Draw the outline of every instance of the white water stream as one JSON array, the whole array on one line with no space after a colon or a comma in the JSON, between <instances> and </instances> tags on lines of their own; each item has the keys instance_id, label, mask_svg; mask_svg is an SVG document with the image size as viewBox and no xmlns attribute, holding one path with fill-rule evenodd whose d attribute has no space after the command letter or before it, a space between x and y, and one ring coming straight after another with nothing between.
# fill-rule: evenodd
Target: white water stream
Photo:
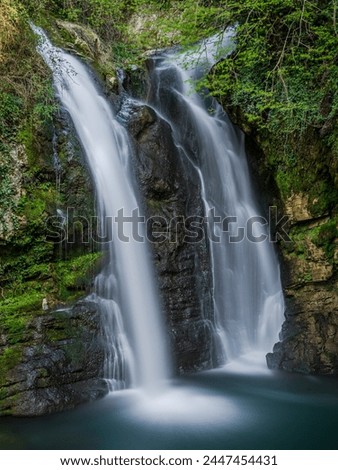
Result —
<instances>
[{"instance_id":1,"label":"white water stream","mask_svg":"<svg viewBox=\"0 0 338 470\"><path fill-rule=\"evenodd\" d=\"M94 180L103 228L106 218L112 217L112 240L109 244L109 261L106 267L97 277L95 283L95 293L90 297L100 306L107 345L107 353L105 363L105 378L109 380L112 390L128 385L139 386L152 392L158 389L169 374L169 366L164 332L161 321L162 313L152 267L152 259L146 242L137 242L132 235L132 223L124 223L122 228L124 238L118 235L119 228L115 219L118 215L118 211L122 209L125 216L130 217L133 210L140 207L138 194L131 165L131 158L133 150L128 133L116 119L107 100L99 91L87 67L77 58L52 45L42 29L31 26L40 39L38 50L52 71L58 98L71 117L88 162ZM140 236L145 238L141 230L145 227L140 223Z\"/></svg>"},{"instance_id":2,"label":"white water stream","mask_svg":"<svg viewBox=\"0 0 338 470\"><path fill-rule=\"evenodd\" d=\"M278 340L278 336L284 317L284 300L277 257L268 236L268 227L261 224L261 216L250 179L245 149L244 135L232 125L220 105L206 94L205 98L196 92L193 83L210 69L217 59L217 52L226 54L234 47L231 29L223 38L214 37L203 42L195 52L182 54L164 53L154 57L154 65L151 77L152 90L149 103L170 123L176 145L180 151L183 159L189 159L199 173L205 212L209 219L209 237L213 232L210 247L213 281L213 295L218 334L221 339L225 363L253 351L262 351L262 359ZM219 217L222 222L218 223L215 217ZM262 236L266 241L257 241Z\"/></svg>"}]
</instances>

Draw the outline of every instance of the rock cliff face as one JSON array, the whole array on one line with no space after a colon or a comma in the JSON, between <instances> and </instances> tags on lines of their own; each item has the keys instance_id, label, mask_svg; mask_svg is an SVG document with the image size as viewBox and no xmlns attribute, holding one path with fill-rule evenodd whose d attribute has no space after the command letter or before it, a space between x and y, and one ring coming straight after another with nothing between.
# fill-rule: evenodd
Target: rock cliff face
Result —
<instances>
[{"instance_id":1,"label":"rock cliff face","mask_svg":"<svg viewBox=\"0 0 338 470\"><path fill-rule=\"evenodd\" d=\"M78 303L74 308L33 316L26 326L24 334L20 343L9 347L6 342L6 335L1 336L0 352L2 360L0 388L0 413L18 416L29 416L46 414L71 408L83 402L95 399L104 395L107 391L106 383L98 378L102 375L102 366L104 352L100 334L100 320L95 304L87 302Z\"/></svg>"},{"instance_id":2,"label":"rock cliff face","mask_svg":"<svg viewBox=\"0 0 338 470\"><path fill-rule=\"evenodd\" d=\"M303 373L326 375L338 375L338 287L336 267L337 253L337 246L335 236L335 218L327 214L314 218L308 210L309 203L307 195L295 194L285 201L285 212L289 216L290 224L289 232L291 240L290 244L285 244L282 249L282 257L284 276L285 295L287 300L286 319L281 332L281 341L275 345L273 353L266 356L269 368L276 368Z\"/></svg>"},{"instance_id":3,"label":"rock cliff face","mask_svg":"<svg viewBox=\"0 0 338 470\"><path fill-rule=\"evenodd\" d=\"M149 107L127 100L122 107L120 114L125 117L127 126L135 140L136 150L136 170L145 202L147 216L154 222L148 225L148 234L153 251L163 303L166 313L169 333L171 338L172 352L177 370L181 373L209 368L217 364L214 340L210 266L207 240L203 239L198 243L189 244L185 239L188 227L183 222L190 216L204 217L204 209L200 194L199 179L193 166L189 168L184 167L172 139L171 127L164 121Z\"/></svg>"},{"instance_id":4,"label":"rock cliff face","mask_svg":"<svg viewBox=\"0 0 338 470\"><path fill-rule=\"evenodd\" d=\"M338 336L338 312L337 280L332 279L316 284L308 284L300 288L286 288L287 305L286 318L281 335L281 341L275 345L273 353L267 355L267 360L269 368L277 368L285 370L309 374L332 375L338 375L338 356L337 352Z\"/></svg>"},{"instance_id":5,"label":"rock cliff face","mask_svg":"<svg viewBox=\"0 0 338 470\"><path fill-rule=\"evenodd\" d=\"M38 415L73 407L77 404L102 395L106 388L100 381L103 358L103 346L100 339L100 317L94 305L87 303L76 304L74 308L70 307L88 291L94 275L98 271L100 254L96 253L89 236L91 218L94 214L94 196L91 182L82 153L67 115L60 110L52 126L47 128L39 135L25 135L26 141L12 150L7 185L15 197L10 197L10 205L4 201L5 217L1 219L0 240L0 414L27 415ZM46 312L41 309L42 300L45 296L51 309ZM53 312L57 305L69 307L65 311ZM64 231L66 221L68 230Z\"/></svg>"}]
</instances>

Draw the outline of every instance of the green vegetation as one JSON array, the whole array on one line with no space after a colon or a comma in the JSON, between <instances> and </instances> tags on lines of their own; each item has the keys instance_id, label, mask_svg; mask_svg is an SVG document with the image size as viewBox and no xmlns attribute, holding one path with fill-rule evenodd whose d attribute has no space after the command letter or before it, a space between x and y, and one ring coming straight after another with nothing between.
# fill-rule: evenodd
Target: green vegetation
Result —
<instances>
[{"instance_id":1,"label":"green vegetation","mask_svg":"<svg viewBox=\"0 0 338 470\"><path fill-rule=\"evenodd\" d=\"M311 211L314 216L333 211L338 197L338 190L334 186L338 165L337 139L338 79L337 53L338 39L336 23L337 5L335 1L325 0L320 2L309 0L246 0L241 2L230 0L224 2L230 24L237 24L235 52L214 67L208 78L208 85L213 94L219 99L237 122L254 136L265 153L271 170L274 174L284 200L294 192L307 193L312 204Z\"/></svg>"},{"instance_id":2,"label":"green vegetation","mask_svg":"<svg viewBox=\"0 0 338 470\"><path fill-rule=\"evenodd\" d=\"M187 47L231 25L236 25L236 49L232 54L215 65L204 83L223 105L230 115L258 144L266 156L263 163L274 176L284 202L294 193L302 193L308 196L310 213L315 217L327 216L327 222L313 228L298 224L291 229L292 247L286 247L292 255L304 261L310 257L309 242L322 249L329 263L334 264L334 245L337 235L338 125L337 0L20 0L1 0L0 10L0 331L5 335L7 345L0 357L0 378L21 359L20 345L27 333L27 326L33 315L42 314L41 299L47 297L51 305L71 302L83 295L98 267L100 255L87 246L67 252L46 240L46 220L64 201L64 196L53 180L55 176L51 161L54 118L58 111L54 97L50 73L36 51L36 39L29 26L29 19L43 26L57 44L70 46L91 62L104 77L112 78L117 67L126 67L143 64L145 51L180 44ZM86 41L79 42L67 29L57 24L58 20L77 23L88 30L94 45L102 47L104 59L93 54L87 56ZM50 332L50 341L63 338L65 331ZM61 145L59 159L67 161L67 153ZM80 355L80 343L69 355ZM311 282L311 275L305 272L304 281ZM74 181L81 180L76 173Z\"/></svg>"},{"instance_id":3,"label":"green vegetation","mask_svg":"<svg viewBox=\"0 0 338 470\"><path fill-rule=\"evenodd\" d=\"M178 44L190 44L214 33L224 27L225 20L228 16L223 2L214 0L178 0L174 1L162 0L59 0L16 0L16 5L20 5L19 9L36 22L44 26L49 30L53 30L53 20L60 20L72 22L92 28L105 44L110 52L115 65L127 67L131 64L140 63L142 59L142 53L146 50ZM71 36L62 32L61 35L66 42L71 42ZM53 32L57 41L62 38L58 38L55 28Z\"/></svg>"},{"instance_id":4,"label":"green vegetation","mask_svg":"<svg viewBox=\"0 0 338 470\"><path fill-rule=\"evenodd\" d=\"M36 40L28 25L29 17L48 28L61 41L69 43L75 40L70 34L55 27L55 20L71 21L92 28L98 35L109 55L112 66L96 64L100 70L112 76L114 67L139 63L145 50L177 44L189 45L230 25L236 25L236 50L227 58L215 65L207 80L207 85L239 124L253 134L266 154L267 164L273 172L284 200L294 192L303 192L309 195L311 213L315 216L333 212L338 195L332 184L338 169L337 108L338 67L337 62L337 3L333 0L219 0L164 0L160 1L150 0L3 0L0 7L0 75L2 79L0 83L0 173L1 177L0 196L3 201L0 215L12 213L12 223L17 229L21 216L28 219L24 236L22 232L15 243L20 245L40 244L43 227L38 226L59 196L54 189L41 174L41 162L50 157L50 148L46 150L45 141L50 143L49 128L56 109L49 73L35 51ZM25 193L17 201L14 184L11 178L12 159L11 154L13 143L24 144L28 159L26 171L31 179L25 182ZM46 253L45 261L50 261L50 254Z\"/></svg>"},{"instance_id":5,"label":"green vegetation","mask_svg":"<svg viewBox=\"0 0 338 470\"><path fill-rule=\"evenodd\" d=\"M338 40L337 29L337 5L335 0L247 0L161 1L127 0L122 2L114 0L72 0L66 1L46 0L42 2L27 1L22 3L28 7L28 12L38 19L48 11L51 17L78 22L94 29L104 42L116 67L140 63L144 51L176 44L189 45L230 25L236 25L236 50L227 59L219 61L209 75L206 83L208 87L241 126L252 133L265 152L271 171L275 173L275 178L284 199L294 192L303 192L310 195L311 211L315 217L333 210L338 196L337 189L333 189L338 167L337 127L336 123L338 102L337 97L338 70L337 59ZM111 68L106 74L112 74Z\"/></svg>"},{"instance_id":6,"label":"green vegetation","mask_svg":"<svg viewBox=\"0 0 338 470\"><path fill-rule=\"evenodd\" d=\"M248 122L256 124L260 128L265 128L274 133L282 128L284 133L303 132L310 126L322 127L324 123L336 116L338 103L337 90L338 67L336 63L338 40L336 26L336 3L330 0L320 2L309 0L247 0L241 2L230 0L225 2L232 23L237 23L236 50L229 60L222 61L214 68L213 91L220 96L230 96L231 105L240 106Z\"/></svg>"},{"instance_id":7,"label":"green vegetation","mask_svg":"<svg viewBox=\"0 0 338 470\"><path fill-rule=\"evenodd\" d=\"M25 260L25 255L18 256L17 258L13 255L8 257L8 261L2 264L2 270L1 278L6 280L5 286L2 290L0 300L0 310L1 314L0 325L5 328L9 327L12 319L15 323L15 315L38 313L42 313L41 304L43 298L47 297L52 305L57 302L70 302L84 295L87 287L95 274L98 270L99 263L101 256L100 252L85 254L66 260L40 264L38 261L34 264L32 259Z\"/></svg>"},{"instance_id":8,"label":"green vegetation","mask_svg":"<svg viewBox=\"0 0 338 470\"><path fill-rule=\"evenodd\" d=\"M12 346L10 347L6 347L0 357L0 387L3 385L6 378L7 372L20 362L22 356L22 352L20 346ZM1 399L1 390L0 388L0 401Z\"/></svg>"},{"instance_id":9,"label":"green vegetation","mask_svg":"<svg viewBox=\"0 0 338 470\"><path fill-rule=\"evenodd\" d=\"M220 27L221 23L216 16L222 11L212 2L180 2L131 0L123 2L112 0L70 0L66 2L54 0L3 0L0 6L0 172L1 179L0 188L1 205L0 212L0 282L1 286L0 297L1 325L11 343L18 342L32 313L41 312L41 300L47 294L52 302L74 300L84 293L99 255L78 250L64 255L51 243L46 241L46 220L62 202L62 196L53 181L51 134L53 118L58 109L54 100L50 73L35 50L36 39L29 26L29 19L45 26L60 43L76 41L70 33L55 27L55 20L73 21L94 29L114 62L107 69L110 76L117 65L127 65L139 61L142 52L149 48L197 39ZM96 64L99 70L105 71L108 64ZM205 17L210 18L206 27ZM134 27L140 28L135 35Z\"/></svg>"},{"instance_id":10,"label":"green vegetation","mask_svg":"<svg viewBox=\"0 0 338 470\"><path fill-rule=\"evenodd\" d=\"M51 85L50 74L35 50L35 38L29 26L27 13L19 2L3 0L0 6L0 23L1 27L0 40L0 74L1 78L0 87L0 140L2 146L7 145L16 140L18 130L23 127L23 124L30 125L33 135L37 134L42 126L46 125L46 121L50 119L55 109L55 104Z\"/></svg>"},{"instance_id":11,"label":"green vegetation","mask_svg":"<svg viewBox=\"0 0 338 470\"><path fill-rule=\"evenodd\" d=\"M69 301L77 298L85 293L86 289L94 275L98 272L98 268L101 257L101 253L89 253L72 259L68 261L59 261L55 266L55 272L58 289L58 298L65 301Z\"/></svg>"},{"instance_id":12,"label":"green vegetation","mask_svg":"<svg viewBox=\"0 0 338 470\"><path fill-rule=\"evenodd\" d=\"M334 262L334 255L335 241L338 237L338 218L337 216L322 225L317 227L311 231L310 239L316 246L322 248L325 253L327 258L330 262Z\"/></svg>"},{"instance_id":13,"label":"green vegetation","mask_svg":"<svg viewBox=\"0 0 338 470\"><path fill-rule=\"evenodd\" d=\"M48 216L55 213L55 208L61 201L61 195L53 180L55 178L52 163L52 121L57 110L50 73L36 51L36 39L28 24L28 17L40 14L47 2L3 0L0 5L0 190L0 329L6 336L7 344L14 344L21 341L27 324L32 315L42 313L41 306L42 298L47 297L51 305L58 302L68 302L74 300L84 294L86 287L95 271L95 264L100 255L81 251L66 253L50 242L46 241L46 220Z\"/></svg>"},{"instance_id":14,"label":"green vegetation","mask_svg":"<svg viewBox=\"0 0 338 470\"><path fill-rule=\"evenodd\" d=\"M317 247L323 249L326 256L329 261L333 262L333 250L332 250L334 241L338 236L338 230L337 226L338 222L338 217L334 218L314 227L310 228L305 225L296 226L292 227L289 234L294 244L294 251L300 256L304 255L308 256L308 247L306 242L307 240L312 243Z\"/></svg>"}]
</instances>

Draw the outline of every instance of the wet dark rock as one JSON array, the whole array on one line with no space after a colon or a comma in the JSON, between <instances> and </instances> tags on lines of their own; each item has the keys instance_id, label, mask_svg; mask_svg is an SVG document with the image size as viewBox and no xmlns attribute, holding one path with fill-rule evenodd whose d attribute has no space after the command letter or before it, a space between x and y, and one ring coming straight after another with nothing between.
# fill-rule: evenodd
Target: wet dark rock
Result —
<instances>
[{"instance_id":1,"label":"wet dark rock","mask_svg":"<svg viewBox=\"0 0 338 470\"><path fill-rule=\"evenodd\" d=\"M204 238L195 243L188 243L186 237L187 231L183 221L190 216L203 217L204 211L198 177L195 169L191 164L182 162L180 155L173 142L171 128L169 124L156 115L152 108L129 101L121 108L128 129L135 139L135 169L144 199L147 217L156 221L153 228L148 223L148 236L150 240L158 275L158 282L165 311L176 369L180 373L209 368L217 364L218 360L215 354L213 330L213 308L211 290L211 277L208 248L208 241ZM161 240L154 232L162 232Z\"/></svg>"},{"instance_id":2,"label":"wet dark rock","mask_svg":"<svg viewBox=\"0 0 338 470\"><path fill-rule=\"evenodd\" d=\"M55 122L55 151L59 160L59 167L57 176L57 180L62 196L62 204L57 208L62 210L67 219L67 232L62 245L63 250L68 256L75 252L78 254L92 251L93 244L92 241L97 239L96 235L97 227L94 217L96 213L95 191L84 152L78 140L76 132L68 114L62 107Z\"/></svg>"},{"instance_id":3,"label":"wet dark rock","mask_svg":"<svg viewBox=\"0 0 338 470\"><path fill-rule=\"evenodd\" d=\"M309 284L301 288L288 289L287 293L287 303L286 320L282 328L281 341L275 345L273 352L267 355L267 363L270 368L309 374L330 375L338 375L338 284L336 279L331 281L318 284Z\"/></svg>"},{"instance_id":4,"label":"wet dark rock","mask_svg":"<svg viewBox=\"0 0 338 470\"><path fill-rule=\"evenodd\" d=\"M70 310L52 312L35 316L31 319L24 342L20 344L21 357L17 364L7 372L6 380L2 382L0 389L0 414L9 414L19 416L32 416L45 414L72 408L81 403L99 398L107 394L107 387L105 382L101 380L104 349L101 339L101 329L99 313L95 304L91 302L80 302Z\"/></svg>"}]
</instances>

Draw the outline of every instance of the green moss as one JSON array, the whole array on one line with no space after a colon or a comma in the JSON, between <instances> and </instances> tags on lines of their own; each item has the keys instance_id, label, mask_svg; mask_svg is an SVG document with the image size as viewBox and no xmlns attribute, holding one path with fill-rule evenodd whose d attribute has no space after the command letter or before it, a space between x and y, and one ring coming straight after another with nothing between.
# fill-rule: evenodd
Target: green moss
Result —
<instances>
[{"instance_id":1,"label":"green moss","mask_svg":"<svg viewBox=\"0 0 338 470\"><path fill-rule=\"evenodd\" d=\"M160 200L156 199L149 199L149 197L146 201L146 203L154 212L155 213L161 214L162 212L163 207L167 206L171 202L168 198L167 200L163 199Z\"/></svg>"},{"instance_id":2,"label":"green moss","mask_svg":"<svg viewBox=\"0 0 338 470\"><path fill-rule=\"evenodd\" d=\"M289 171L282 170L278 169L276 173L276 179L277 185L284 199L291 195L292 191L298 186L298 178L293 178Z\"/></svg>"},{"instance_id":3,"label":"green moss","mask_svg":"<svg viewBox=\"0 0 338 470\"><path fill-rule=\"evenodd\" d=\"M24 334L27 322L29 320L29 316L25 314L25 316L15 314L11 314L7 311L4 315L5 316L1 321L1 327L6 335L8 345L9 344L15 344L22 341L22 338ZM33 306L30 303L29 307Z\"/></svg>"},{"instance_id":4,"label":"green moss","mask_svg":"<svg viewBox=\"0 0 338 470\"><path fill-rule=\"evenodd\" d=\"M33 315L44 314L41 307L43 298L47 297L50 305L61 302L73 302L85 294L87 288L99 267L100 253L91 253L65 261L54 263L23 266L17 265L11 265L11 275L17 274L17 279L12 281L2 292L3 298L0 298L0 331L6 335L7 344L15 344L22 341L27 330L27 324ZM65 331L66 325L62 320L59 327L52 334L51 340L55 341L69 337L69 331Z\"/></svg>"},{"instance_id":5,"label":"green moss","mask_svg":"<svg viewBox=\"0 0 338 470\"><path fill-rule=\"evenodd\" d=\"M3 294L9 291L15 294L21 294L35 287L32 283L26 284L24 288L22 284L31 280L42 281L51 278L53 272L52 263L46 263L52 260L54 249L53 244L46 242L42 239L36 241L36 244L31 247L31 251L27 246L22 247L20 244L9 247L6 253L0 253L0 279L2 283L4 292ZM26 240L30 240L30 236L26 235L20 243L25 243Z\"/></svg>"},{"instance_id":6,"label":"green moss","mask_svg":"<svg viewBox=\"0 0 338 470\"><path fill-rule=\"evenodd\" d=\"M18 401L21 397L21 393L17 393L17 394L9 396L5 396L2 404L0 401L0 405L2 405L4 409L2 410L1 411L1 416L9 416L13 415L13 409L16 405Z\"/></svg>"},{"instance_id":7,"label":"green moss","mask_svg":"<svg viewBox=\"0 0 338 470\"><path fill-rule=\"evenodd\" d=\"M313 278L312 277L312 273L308 272L309 273L305 273L303 277L303 282L312 282Z\"/></svg>"},{"instance_id":8,"label":"green moss","mask_svg":"<svg viewBox=\"0 0 338 470\"><path fill-rule=\"evenodd\" d=\"M312 188L309 188L308 192L310 200L312 202L309 208L312 215L316 217L327 214L334 208L337 203L338 199L338 190L334 187L333 182L329 176L322 180L313 182Z\"/></svg>"},{"instance_id":9,"label":"green moss","mask_svg":"<svg viewBox=\"0 0 338 470\"><path fill-rule=\"evenodd\" d=\"M26 153L28 160L28 164L30 168L32 168L37 169L35 168L36 162L37 164L34 149L34 140L33 131L31 127L27 125L25 127L19 130L17 137L18 142L24 145Z\"/></svg>"},{"instance_id":10,"label":"green moss","mask_svg":"<svg viewBox=\"0 0 338 470\"><path fill-rule=\"evenodd\" d=\"M37 369L37 370L39 377L44 378L48 377L49 375L49 374L48 370L44 368L39 368L41 369Z\"/></svg>"},{"instance_id":11,"label":"green moss","mask_svg":"<svg viewBox=\"0 0 338 470\"><path fill-rule=\"evenodd\" d=\"M18 346L13 346L5 348L0 356L0 386L5 383L8 372L12 369L21 361L22 357L22 349ZM1 400L1 395L0 398Z\"/></svg>"},{"instance_id":12,"label":"green moss","mask_svg":"<svg viewBox=\"0 0 338 470\"><path fill-rule=\"evenodd\" d=\"M218 62L209 74L207 86L215 97L219 99L237 124L254 138L265 155L268 169L273 173L284 202L293 193L302 193L308 196L309 204L308 209L314 218L334 213L338 198L338 153L337 98L338 94L336 57L337 39L333 17L333 3L328 0L323 1L319 10L315 1L300 2L291 0L275 1L244 0L240 2L233 0L227 0L226 7L232 24L237 23L236 50L225 59ZM305 27L299 27L304 22Z\"/></svg>"},{"instance_id":13,"label":"green moss","mask_svg":"<svg viewBox=\"0 0 338 470\"><path fill-rule=\"evenodd\" d=\"M295 193L302 193L307 195L309 203L308 208L313 217L318 217L330 213L334 208L338 199L338 191L334 184L333 178L331 174L333 170L333 160L331 152L325 140L321 140L317 134L311 130L304 132L303 137L295 138L287 138L283 145L280 143L280 139L273 134L263 131L264 139L259 143L266 157L268 167L271 172L275 174L275 179L283 200L286 201L288 197ZM281 136L284 129L281 128Z\"/></svg>"},{"instance_id":14,"label":"green moss","mask_svg":"<svg viewBox=\"0 0 338 470\"><path fill-rule=\"evenodd\" d=\"M328 260L333 263L334 259L334 254L336 246L335 241L338 237L338 218L337 216L326 223L319 226L312 230L310 237L311 241L318 247L323 248Z\"/></svg>"},{"instance_id":15,"label":"green moss","mask_svg":"<svg viewBox=\"0 0 338 470\"><path fill-rule=\"evenodd\" d=\"M72 319L67 312L54 312L53 316L54 318L53 324L52 328L46 329L46 340L52 343L59 342L64 342L62 348L65 353L68 360L76 359L76 357L81 357L80 351L82 351L83 345L81 341L77 338L81 337L81 326L74 326Z\"/></svg>"},{"instance_id":16,"label":"green moss","mask_svg":"<svg viewBox=\"0 0 338 470\"><path fill-rule=\"evenodd\" d=\"M68 261L60 261L55 264L55 271L58 289L58 296L61 300L68 301L76 299L84 293L86 288L97 271L101 257L101 253L89 253L75 258Z\"/></svg>"},{"instance_id":17,"label":"green moss","mask_svg":"<svg viewBox=\"0 0 338 470\"><path fill-rule=\"evenodd\" d=\"M22 101L19 97L12 93L4 92L0 91L0 135L2 141L10 141L15 133L19 125L20 121L22 117Z\"/></svg>"},{"instance_id":18,"label":"green moss","mask_svg":"<svg viewBox=\"0 0 338 470\"><path fill-rule=\"evenodd\" d=\"M75 365L82 361L83 361L85 348L84 347L83 343L79 340L78 340L66 345L65 344L64 350L67 358L69 362Z\"/></svg>"},{"instance_id":19,"label":"green moss","mask_svg":"<svg viewBox=\"0 0 338 470\"><path fill-rule=\"evenodd\" d=\"M48 341L53 342L61 341L70 339L71 338L77 337L79 333L77 330L70 326L69 319L65 319L62 321L57 321L54 326L53 329L49 329L47 332L46 337Z\"/></svg>"},{"instance_id":20,"label":"green moss","mask_svg":"<svg viewBox=\"0 0 338 470\"><path fill-rule=\"evenodd\" d=\"M334 254L336 247L335 241L338 236L338 231L337 226L338 218L337 216L332 219L315 227L310 227L306 225L297 225L291 228L289 235L292 241L292 244L288 244L288 246L284 248L288 251L289 255L305 260L311 258L311 254L308 249L309 242L311 242L319 248L322 248L327 262L334 265Z\"/></svg>"},{"instance_id":21,"label":"green moss","mask_svg":"<svg viewBox=\"0 0 338 470\"><path fill-rule=\"evenodd\" d=\"M35 231L38 226L45 230L45 225L49 210L47 210L57 205L58 197L55 187L52 183L40 183L34 187L30 186L26 187L26 194L22 196L18 206L18 215L24 217L26 222L25 227L25 232L30 231Z\"/></svg>"},{"instance_id":22,"label":"green moss","mask_svg":"<svg viewBox=\"0 0 338 470\"><path fill-rule=\"evenodd\" d=\"M12 159L10 153L11 148L6 145L2 145L0 151L0 198L1 202L0 209L0 232L2 232L4 236L8 236L9 229L8 226L8 217L15 226L16 221L15 212L16 203L15 200L16 189L12 177Z\"/></svg>"},{"instance_id":23,"label":"green moss","mask_svg":"<svg viewBox=\"0 0 338 470\"><path fill-rule=\"evenodd\" d=\"M2 316L9 314L20 314L28 312L32 312L41 306L42 298L42 293L37 290L33 289L28 285L26 285L21 287L26 290L26 292L15 295L14 290L10 292L13 296L9 296L0 302L0 309ZM4 325L4 321L3 317L0 321L0 325Z\"/></svg>"},{"instance_id":24,"label":"green moss","mask_svg":"<svg viewBox=\"0 0 338 470\"><path fill-rule=\"evenodd\" d=\"M0 331L5 335L7 344L14 344L22 342L26 331L26 327L33 314L35 314L41 310L41 306L43 295L39 292L30 288L27 288L26 292L15 295L13 291L4 299L0 301Z\"/></svg>"}]
</instances>

